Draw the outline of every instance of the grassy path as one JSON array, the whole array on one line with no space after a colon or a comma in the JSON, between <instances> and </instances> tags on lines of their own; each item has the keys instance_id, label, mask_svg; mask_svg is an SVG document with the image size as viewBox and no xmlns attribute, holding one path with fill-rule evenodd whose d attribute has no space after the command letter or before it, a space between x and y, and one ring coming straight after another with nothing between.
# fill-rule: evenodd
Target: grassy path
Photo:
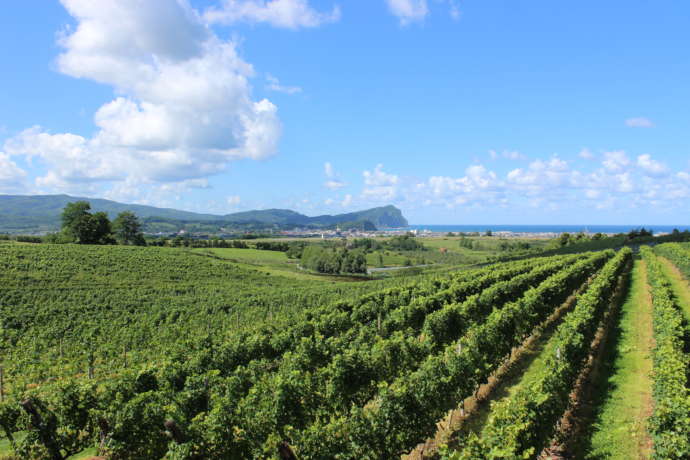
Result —
<instances>
[{"instance_id":1,"label":"grassy path","mask_svg":"<svg viewBox=\"0 0 690 460\"><path fill-rule=\"evenodd\" d=\"M604 370L602 380L594 392L599 395L599 405L588 439L589 445L580 447L585 451L582 455L590 459L646 459L650 456L652 444L651 439L646 429L646 421L651 414L653 409L651 373L652 369L651 351L653 346L652 307L645 262L638 259L633 268L630 288L621 310L617 331L612 331L614 338L611 343L610 355L606 358L610 365L608 371Z\"/></svg>"},{"instance_id":2,"label":"grassy path","mask_svg":"<svg viewBox=\"0 0 690 460\"><path fill-rule=\"evenodd\" d=\"M662 270L671 284L672 290L684 312L686 319L690 322L690 285L676 266L669 260L661 256L657 256L658 260L661 262Z\"/></svg>"},{"instance_id":3,"label":"grassy path","mask_svg":"<svg viewBox=\"0 0 690 460\"><path fill-rule=\"evenodd\" d=\"M543 369L544 360L549 351L556 352L549 345L552 337L565 315L571 311L577 299L577 295L573 295L555 311L519 349L518 353L513 355L511 362L499 369L499 375L490 377L488 385L483 385L478 394L478 398L468 398L464 404L469 414L463 418L456 410L451 415L459 416L457 420L443 421L447 426L439 435L436 440L439 445L446 445L457 448L470 433L481 433L491 414L491 406L493 402L509 397L522 386L536 378ZM422 458L434 458L435 449L430 449L431 456L427 457L418 451L407 457L403 456L404 460L418 460ZM579 290L582 291L586 285Z\"/></svg>"}]
</instances>

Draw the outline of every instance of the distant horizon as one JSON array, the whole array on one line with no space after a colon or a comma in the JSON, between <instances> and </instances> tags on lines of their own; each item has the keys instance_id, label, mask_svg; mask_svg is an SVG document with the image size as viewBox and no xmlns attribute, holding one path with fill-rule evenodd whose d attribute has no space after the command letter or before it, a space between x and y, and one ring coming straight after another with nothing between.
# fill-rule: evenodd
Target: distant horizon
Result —
<instances>
[{"instance_id":1,"label":"distant horizon","mask_svg":"<svg viewBox=\"0 0 690 460\"><path fill-rule=\"evenodd\" d=\"M619 227L624 228L659 227L676 227L680 230L685 229L690 229L690 224L636 223L560 223L503 223L499 224L479 223L410 223L408 218L408 226L399 228L422 227L516 227ZM147 206L161 209L197 213L199 212L183 208L169 207L164 208L149 204L139 203L126 203L99 197L74 196L68 193L50 194L8 194L0 193L0 196L23 196L27 197L48 196L65 196L76 199L95 200L107 200L124 205L143 206ZM286 208L249 208L245 209L239 209L227 214L199 213L221 217L232 214L255 211L263 211L271 209L277 209L298 212L302 212L294 209ZM395 204L383 204L369 208L359 208L346 211L341 211L337 214L352 212L362 211L378 207L394 206L399 209ZM323 214L303 214L309 217L315 217ZM404 217L407 217L404 210L401 210ZM483 228L486 230L491 228Z\"/></svg>"},{"instance_id":2,"label":"distant horizon","mask_svg":"<svg viewBox=\"0 0 690 460\"><path fill-rule=\"evenodd\" d=\"M434 227L450 228L453 227L481 227L485 230L492 230L501 227L525 228L548 227L583 227L581 228L590 227L598 230L603 227L614 228L643 228L654 230L654 227L677 228L681 231L685 229L690 230L690 224L552 224L476 224L469 223L465 224L411 224L403 228L418 227L429 227L430 231Z\"/></svg>"}]
</instances>

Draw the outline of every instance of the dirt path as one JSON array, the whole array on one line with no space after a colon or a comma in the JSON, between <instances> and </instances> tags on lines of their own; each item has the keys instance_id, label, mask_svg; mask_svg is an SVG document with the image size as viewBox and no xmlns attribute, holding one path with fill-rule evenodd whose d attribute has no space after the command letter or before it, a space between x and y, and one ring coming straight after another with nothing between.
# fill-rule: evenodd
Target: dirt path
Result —
<instances>
[{"instance_id":1,"label":"dirt path","mask_svg":"<svg viewBox=\"0 0 690 460\"><path fill-rule=\"evenodd\" d=\"M585 436L579 450L578 458L600 459L649 459L651 452L652 442L646 427L647 420L652 413L653 407L651 374L653 365L651 355L653 346L652 305L645 261L637 260L633 268L630 289L621 310L617 330L613 331L614 340L611 341L609 354L606 358L610 364L608 371L604 370L594 391L594 404L599 404L588 436Z\"/></svg>"}]
</instances>

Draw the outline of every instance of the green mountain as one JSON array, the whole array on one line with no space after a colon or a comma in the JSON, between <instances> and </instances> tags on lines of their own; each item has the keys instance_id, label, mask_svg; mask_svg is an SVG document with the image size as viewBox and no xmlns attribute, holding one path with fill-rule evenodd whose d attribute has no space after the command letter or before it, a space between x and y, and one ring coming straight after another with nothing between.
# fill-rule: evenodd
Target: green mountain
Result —
<instances>
[{"instance_id":1,"label":"green mountain","mask_svg":"<svg viewBox=\"0 0 690 460\"><path fill-rule=\"evenodd\" d=\"M337 215L326 215L311 217L290 210L278 209L247 211L223 215L203 214L166 208L120 203L111 200L76 197L65 195L0 195L0 232L19 233L37 233L57 230L59 226L60 214L66 203L80 200L89 201L93 210L107 212L112 219L120 212L127 210L134 212L144 221L146 230L150 232L187 230L213 233L240 230L280 229L297 227L322 228L332 228L342 224L350 228L380 228L403 227L408 224L400 210L393 206L378 207L362 211Z\"/></svg>"}]
</instances>

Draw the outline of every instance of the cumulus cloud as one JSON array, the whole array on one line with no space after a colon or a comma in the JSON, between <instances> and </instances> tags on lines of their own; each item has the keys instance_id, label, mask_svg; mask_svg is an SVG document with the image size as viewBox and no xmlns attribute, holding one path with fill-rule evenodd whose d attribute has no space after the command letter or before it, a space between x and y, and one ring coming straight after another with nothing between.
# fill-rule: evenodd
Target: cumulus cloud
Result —
<instances>
[{"instance_id":1,"label":"cumulus cloud","mask_svg":"<svg viewBox=\"0 0 690 460\"><path fill-rule=\"evenodd\" d=\"M647 154L644 154L637 157L637 165L648 175L654 177L661 177L666 176L669 172L667 167L663 164L651 158L651 155Z\"/></svg>"},{"instance_id":2,"label":"cumulus cloud","mask_svg":"<svg viewBox=\"0 0 690 460\"><path fill-rule=\"evenodd\" d=\"M5 144L7 153L41 158L49 172L35 181L40 186L63 190L75 182L126 181L131 185L161 182L181 182L208 177L224 170L231 161L243 158L262 159L276 153L281 130L276 106L267 99L252 101L249 79L255 75L252 66L239 57L234 42L221 40L204 24L197 13L183 0L104 0L96 3L86 0L60 0L77 22L76 27L62 32L59 43L63 50L57 60L57 69L68 75L112 86L119 96L102 106L93 117L98 131L91 137L68 133L53 134L39 127L29 128Z\"/></svg>"},{"instance_id":3,"label":"cumulus cloud","mask_svg":"<svg viewBox=\"0 0 690 460\"><path fill-rule=\"evenodd\" d=\"M548 210L564 209L573 206L584 206L599 210L628 208L638 206L660 206L671 207L687 204L690 197L690 172L683 171L671 174L667 166L646 154L637 156L633 162L624 151L605 152L600 163L589 163L587 168L575 168L567 161L556 156L546 159L534 159L525 167L512 169L502 177L481 164L470 165L461 175L435 175L423 180L406 178L384 171L380 164L374 171L366 171L361 201L373 204L388 201L406 207L424 206L465 207L511 207L516 209L532 207Z\"/></svg>"},{"instance_id":4,"label":"cumulus cloud","mask_svg":"<svg viewBox=\"0 0 690 460\"><path fill-rule=\"evenodd\" d=\"M595 158L595 156L593 152L591 152L591 150L587 148L583 148L579 153L578 156L583 159L587 160L591 160Z\"/></svg>"},{"instance_id":5,"label":"cumulus cloud","mask_svg":"<svg viewBox=\"0 0 690 460\"><path fill-rule=\"evenodd\" d=\"M292 95L302 92L302 88L297 86L289 86L281 85L277 78L269 74L268 73L266 77L267 83L266 88L271 91L279 92Z\"/></svg>"},{"instance_id":6,"label":"cumulus cloud","mask_svg":"<svg viewBox=\"0 0 690 460\"><path fill-rule=\"evenodd\" d=\"M622 172L630 165L630 161L627 155L624 151L618 150L620 151L612 151L604 153L604 159L602 163L605 169L612 172Z\"/></svg>"},{"instance_id":7,"label":"cumulus cloud","mask_svg":"<svg viewBox=\"0 0 690 460\"><path fill-rule=\"evenodd\" d=\"M10 192L22 190L24 188L26 176L26 172L13 161L11 159L9 155L1 151L0 152L0 191L5 192Z\"/></svg>"},{"instance_id":8,"label":"cumulus cloud","mask_svg":"<svg viewBox=\"0 0 690 460\"><path fill-rule=\"evenodd\" d=\"M340 17L340 10L338 6L334 6L330 12L320 12L311 8L307 0L223 0L221 8L213 7L204 12L204 18L210 23L231 24L239 22L258 23L267 23L275 27L293 29L317 27L323 24L338 21Z\"/></svg>"},{"instance_id":9,"label":"cumulus cloud","mask_svg":"<svg viewBox=\"0 0 690 460\"><path fill-rule=\"evenodd\" d=\"M348 194L347 193L341 203L341 206L346 208L352 205L353 199L352 195Z\"/></svg>"},{"instance_id":10,"label":"cumulus cloud","mask_svg":"<svg viewBox=\"0 0 690 460\"><path fill-rule=\"evenodd\" d=\"M654 126L653 122L649 119L644 117L636 117L634 118L630 118L625 120L625 124L629 127L640 128L650 128Z\"/></svg>"},{"instance_id":11,"label":"cumulus cloud","mask_svg":"<svg viewBox=\"0 0 690 460\"><path fill-rule=\"evenodd\" d=\"M520 168L510 171L507 176L508 183L515 189L520 190L530 195L540 194L549 189L568 187L572 186L576 180L567 163L559 158L555 157L547 161L537 160L530 163L527 169Z\"/></svg>"},{"instance_id":12,"label":"cumulus cloud","mask_svg":"<svg viewBox=\"0 0 690 460\"><path fill-rule=\"evenodd\" d=\"M336 190L345 186L346 184L342 181L339 178L330 162L326 162L324 165L324 172L327 179L323 186L331 190Z\"/></svg>"},{"instance_id":13,"label":"cumulus cloud","mask_svg":"<svg viewBox=\"0 0 690 460\"><path fill-rule=\"evenodd\" d=\"M400 179L397 175L384 172L382 164L378 164L373 171L364 170L363 174L365 186L361 194L367 199L377 202L381 202L394 200L397 196L398 192L398 184Z\"/></svg>"},{"instance_id":14,"label":"cumulus cloud","mask_svg":"<svg viewBox=\"0 0 690 460\"><path fill-rule=\"evenodd\" d=\"M487 169L482 165L473 165L466 168L464 176L457 178L446 176L432 176L425 183L417 184L417 191L421 192L427 196L426 201L430 203L443 201L446 206L452 207L456 205L462 205L495 202L501 201L503 194L501 190L502 185L494 172Z\"/></svg>"},{"instance_id":15,"label":"cumulus cloud","mask_svg":"<svg viewBox=\"0 0 690 460\"><path fill-rule=\"evenodd\" d=\"M496 160L500 158L503 158L511 160L524 160L526 157L521 153L517 151L505 150L500 153L495 150L489 150L489 155L492 160Z\"/></svg>"},{"instance_id":16,"label":"cumulus cloud","mask_svg":"<svg viewBox=\"0 0 690 460\"><path fill-rule=\"evenodd\" d=\"M399 19L401 25L405 26L413 22L418 22L423 21L428 14L427 0L385 0L391 13Z\"/></svg>"}]
</instances>

